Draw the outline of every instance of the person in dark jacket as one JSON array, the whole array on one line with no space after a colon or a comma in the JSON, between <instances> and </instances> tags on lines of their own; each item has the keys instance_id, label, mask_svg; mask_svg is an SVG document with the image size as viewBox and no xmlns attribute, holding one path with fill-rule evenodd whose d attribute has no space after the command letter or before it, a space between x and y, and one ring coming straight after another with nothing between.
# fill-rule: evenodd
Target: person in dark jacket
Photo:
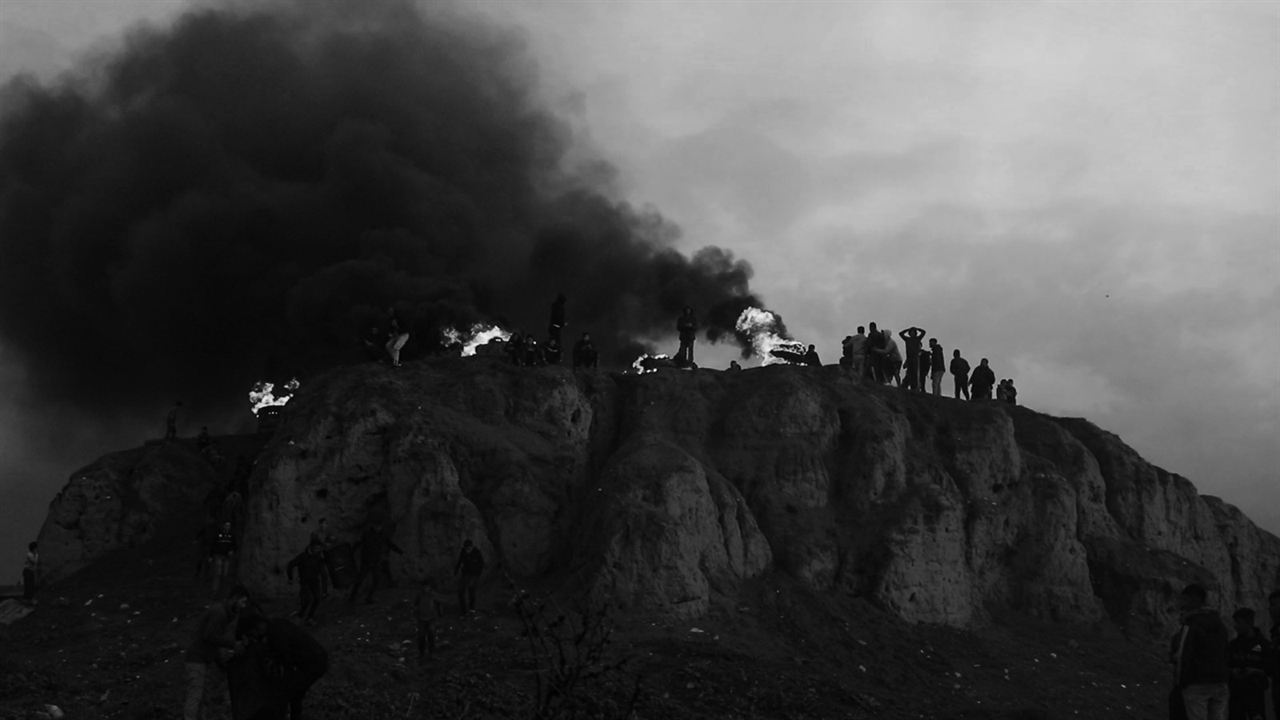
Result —
<instances>
[{"instance_id":1,"label":"person in dark jacket","mask_svg":"<svg viewBox=\"0 0 1280 720\"><path fill-rule=\"evenodd\" d=\"M954 349L949 369L954 381L954 395L955 399L960 399L962 395L966 400L970 399L969 386L969 376L970 366L968 362L962 357L959 349Z\"/></svg>"},{"instance_id":2,"label":"person in dark jacket","mask_svg":"<svg viewBox=\"0 0 1280 720\"><path fill-rule=\"evenodd\" d=\"M942 381L947 371L947 365L943 347L939 344L935 338L930 338L929 342L930 362L930 373L933 395L940 396L942 391Z\"/></svg>"},{"instance_id":3,"label":"person in dark jacket","mask_svg":"<svg viewBox=\"0 0 1280 720\"><path fill-rule=\"evenodd\" d=\"M519 332L515 332L506 341L505 349L513 365L519 366L524 364L524 336Z\"/></svg>"},{"instance_id":4,"label":"person in dark jacket","mask_svg":"<svg viewBox=\"0 0 1280 720\"><path fill-rule=\"evenodd\" d=\"M460 613L464 615L475 611L476 603L476 593L480 578L485 566L484 557L478 548L469 539L464 541L460 555L455 567L454 574L459 577L458 594Z\"/></svg>"},{"instance_id":5,"label":"person in dark jacket","mask_svg":"<svg viewBox=\"0 0 1280 720\"><path fill-rule=\"evenodd\" d=\"M821 362L818 354L816 351L815 345L810 344L807 349L806 353L804 355L804 360L806 365L816 367L821 367Z\"/></svg>"},{"instance_id":6,"label":"person in dark jacket","mask_svg":"<svg viewBox=\"0 0 1280 720\"><path fill-rule=\"evenodd\" d=\"M287 581L292 582L295 569L299 572L299 605L298 616L301 621L309 625L314 624L314 617L328 583L327 577L328 573L321 544L317 542L310 543L306 550L290 561L286 567Z\"/></svg>"},{"instance_id":7,"label":"person in dark jacket","mask_svg":"<svg viewBox=\"0 0 1280 720\"><path fill-rule=\"evenodd\" d=\"M683 367L692 367L694 363L694 352L693 348L698 326L691 307L685 306L677 320L677 331L679 339L679 348L675 359L678 366Z\"/></svg>"},{"instance_id":8,"label":"person in dark jacket","mask_svg":"<svg viewBox=\"0 0 1280 720\"><path fill-rule=\"evenodd\" d=\"M972 400L990 400L992 389L996 382L994 373L989 366L987 358L982 358L978 367L973 370L970 379L970 383L972 390Z\"/></svg>"},{"instance_id":9,"label":"person in dark jacket","mask_svg":"<svg viewBox=\"0 0 1280 720\"><path fill-rule=\"evenodd\" d=\"M930 349L926 347L922 347L919 352L919 358L917 364L917 368L918 378L916 388L922 392L927 392L927 387L931 369L931 353Z\"/></svg>"},{"instance_id":10,"label":"person in dark jacket","mask_svg":"<svg viewBox=\"0 0 1280 720\"><path fill-rule=\"evenodd\" d=\"M1228 720L1265 720L1265 710L1271 649L1270 644L1260 629L1255 626L1255 612L1249 608L1238 608L1233 615L1233 622L1237 635L1228 645L1229 689Z\"/></svg>"},{"instance_id":11,"label":"person in dark jacket","mask_svg":"<svg viewBox=\"0 0 1280 720\"><path fill-rule=\"evenodd\" d=\"M353 584L347 601L354 604L361 584L367 576L371 580L366 596L366 603L372 603L374 594L379 586L381 578L379 569L384 559L391 550L403 555L403 550L394 544L387 535L382 524L370 525L364 532L355 547L360 550L361 561L358 574Z\"/></svg>"},{"instance_id":12,"label":"person in dark jacket","mask_svg":"<svg viewBox=\"0 0 1280 720\"><path fill-rule=\"evenodd\" d=\"M185 720L199 720L201 711L208 672L211 665L222 666L242 648L237 645L235 638L236 623L241 613L250 603L249 592L240 585L231 590L226 600L212 605L202 615L184 658L187 678L187 690L183 716Z\"/></svg>"},{"instance_id":13,"label":"person in dark jacket","mask_svg":"<svg viewBox=\"0 0 1280 720\"><path fill-rule=\"evenodd\" d=\"M883 384L886 380L884 369L887 361L885 354L887 347L886 338L875 322L870 322L867 331L867 341L865 353L864 370L866 376L875 382Z\"/></svg>"},{"instance_id":14,"label":"person in dark jacket","mask_svg":"<svg viewBox=\"0 0 1280 720\"><path fill-rule=\"evenodd\" d=\"M584 332L580 338L575 344L573 350L573 367L577 367L594 368L598 367L598 351L595 349L591 339L589 333Z\"/></svg>"},{"instance_id":15,"label":"person in dark jacket","mask_svg":"<svg viewBox=\"0 0 1280 720\"><path fill-rule=\"evenodd\" d=\"M1180 595L1179 602L1182 613L1182 626L1174 641L1174 652L1176 687L1180 691L1188 720L1226 720L1229 694L1228 631L1217 611L1207 606L1207 590L1199 584L1187 585Z\"/></svg>"},{"instance_id":16,"label":"person in dark jacket","mask_svg":"<svg viewBox=\"0 0 1280 720\"><path fill-rule=\"evenodd\" d=\"M329 667L328 654L320 643L306 631L284 618L267 618L260 615L250 619L245 630L246 638L261 655L263 662L261 668L272 679L271 688L289 709L289 717L293 720L301 720L303 699L311 686L325 674ZM270 715L259 714L253 717L283 717L279 714ZM269 706L276 706L277 702L270 702Z\"/></svg>"}]
</instances>

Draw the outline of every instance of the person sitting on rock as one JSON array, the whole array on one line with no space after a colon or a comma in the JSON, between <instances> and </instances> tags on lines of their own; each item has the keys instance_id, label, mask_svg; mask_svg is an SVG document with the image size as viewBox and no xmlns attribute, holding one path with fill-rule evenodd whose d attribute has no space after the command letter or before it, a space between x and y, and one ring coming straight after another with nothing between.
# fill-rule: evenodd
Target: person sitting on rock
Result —
<instances>
[{"instance_id":1,"label":"person sitting on rock","mask_svg":"<svg viewBox=\"0 0 1280 720\"><path fill-rule=\"evenodd\" d=\"M991 399L991 390L996 381L994 373L989 366L988 358L982 358L978 367L973 370L970 379L970 384L972 391L972 397L974 401Z\"/></svg>"},{"instance_id":2,"label":"person sitting on rock","mask_svg":"<svg viewBox=\"0 0 1280 720\"><path fill-rule=\"evenodd\" d=\"M477 588L485 566L484 556L469 538L464 543L453 573L460 578L457 591L461 615L475 612Z\"/></svg>"},{"instance_id":3,"label":"person sitting on rock","mask_svg":"<svg viewBox=\"0 0 1280 720\"><path fill-rule=\"evenodd\" d=\"M810 343L803 357L805 365L816 367L821 367L821 361L814 345Z\"/></svg>"}]
</instances>

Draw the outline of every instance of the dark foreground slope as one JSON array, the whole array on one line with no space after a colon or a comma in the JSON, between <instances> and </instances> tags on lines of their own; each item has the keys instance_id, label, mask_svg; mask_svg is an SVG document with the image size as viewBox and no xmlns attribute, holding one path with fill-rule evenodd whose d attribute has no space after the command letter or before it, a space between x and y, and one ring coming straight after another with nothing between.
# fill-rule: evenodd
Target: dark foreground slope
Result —
<instances>
[{"instance_id":1,"label":"dark foreground slope","mask_svg":"<svg viewBox=\"0 0 1280 720\"><path fill-rule=\"evenodd\" d=\"M710 607L706 616L692 623L667 616L613 614L617 626L601 664L625 660L624 669L574 692L590 717L621 718L629 707L637 718L793 718L976 719L1162 718L1166 672L1161 639L1127 639L1108 626L1078 626L1011 616L977 631L908 623L861 600L823 596L788 578L768 572ZM37 718L46 704L55 704L72 719L179 717L185 683L181 655L208 596L206 583L194 580L187 546L160 541L112 554L63 582L29 618L0 629L0 720ZM481 595L482 614L473 619L447 618L441 625L442 646L436 659L420 666L409 649L413 631L406 588L384 591L373 605L348 606L334 597L325 602L316 634L330 651L333 669L314 689L308 718L332 719L532 717L536 693L535 673L547 666L534 659L518 618L499 583L487 583ZM293 608L286 599L266 603L267 612L283 615ZM211 718L227 718L225 705L218 704Z\"/></svg>"}]
</instances>

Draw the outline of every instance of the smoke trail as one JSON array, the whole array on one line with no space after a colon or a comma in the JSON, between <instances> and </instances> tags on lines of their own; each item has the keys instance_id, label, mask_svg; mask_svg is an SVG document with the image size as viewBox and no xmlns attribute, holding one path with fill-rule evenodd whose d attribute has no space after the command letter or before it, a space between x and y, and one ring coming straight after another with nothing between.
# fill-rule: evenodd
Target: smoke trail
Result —
<instances>
[{"instance_id":1,"label":"smoke trail","mask_svg":"<svg viewBox=\"0 0 1280 720\"><path fill-rule=\"evenodd\" d=\"M749 292L750 266L713 246L686 257L672 248L679 231L654 211L634 209L565 168L572 133L536 101L532 64L515 35L437 9L423 13L407 2L325 0L190 12L168 28L136 30L104 65L48 87L22 78L4 87L0 134L0 342L24 362L33 390L96 411L157 407L180 397L196 404L241 397L254 380L298 377L355 357L361 331L394 305L418 341L417 353L445 327L496 321L514 330L544 332L549 302L559 290L569 296L569 340L589 330L602 350L631 359L638 338L671 333L680 307L695 306L710 339L733 338L733 322L744 308L762 303Z\"/></svg>"}]
</instances>

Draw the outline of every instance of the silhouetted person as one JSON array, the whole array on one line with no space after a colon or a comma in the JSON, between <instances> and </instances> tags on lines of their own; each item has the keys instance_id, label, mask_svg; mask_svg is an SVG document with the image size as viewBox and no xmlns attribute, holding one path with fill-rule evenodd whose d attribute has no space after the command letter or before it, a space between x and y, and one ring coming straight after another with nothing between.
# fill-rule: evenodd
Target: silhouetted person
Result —
<instances>
[{"instance_id":1,"label":"silhouetted person","mask_svg":"<svg viewBox=\"0 0 1280 720\"><path fill-rule=\"evenodd\" d=\"M174 440L177 436L177 427L180 409L182 406L182 401L177 401L168 412L166 416L166 428L164 440Z\"/></svg>"},{"instance_id":2,"label":"silhouetted person","mask_svg":"<svg viewBox=\"0 0 1280 720\"><path fill-rule=\"evenodd\" d=\"M232 530L232 522L224 521L212 541L210 547L210 556L212 575L212 591L215 597L221 586L223 579L228 578L236 549L236 543Z\"/></svg>"},{"instance_id":3,"label":"silhouetted person","mask_svg":"<svg viewBox=\"0 0 1280 720\"><path fill-rule=\"evenodd\" d=\"M1228 648L1229 653L1228 664L1230 674L1228 682L1229 693L1228 720L1265 720L1265 706L1272 649L1270 644L1259 628L1255 627L1255 612L1249 608L1239 608L1232 615L1236 637L1230 641Z\"/></svg>"},{"instance_id":4,"label":"silhouetted person","mask_svg":"<svg viewBox=\"0 0 1280 720\"><path fill-rule=\"evenodd\" d=\"M863 326L858 326L856 334L847 338L847 342L844 346L844 351L849 360L849 366L852 377L859 380L864 376L868 341Z\"/></svg>"},{"instance_id":5,"label":"silhouetted person","mask_svg":"<svg viewBox=\"0 0 1280 720\"><path fill-rule=\"evenodd\" d=\"M366 603L372 603L374 594L378 588L381 580L380 566L390 550L402 555L404 551L394 544L386 534L382 524L367 526L355 548L360 550L361 561L357 576L351 587L348 602L354 603L361 585L365 579L369 578L370 582L366 595Z\"/></svg>"},{"instance_id":6,"label":"silhouetted person","mask_svg":"<svg viewBox=\"0 0 1280 720\"><path fill-rule=\"evenodd\" d=\"M584 332L578 341L575 343L573 351L573 367L598 368L598 353L594 346L590 337L589 333Z\"/></svg>"},{"instance_id":7,"label":"silhouetted person","mask_svg":"<svg viewBox=\"0 0 1280 720\"><path fill-rule=\"evenodd\" d=\"M367 359L376 362L380 362L386 355L384 336L376 323L370 323L361 339L361 345Z\"/></svg>"},{"instance_id":8,"label":"silhouetted person","mask_svg":"<svg viewBox=\"0 0 1280 720\"><path fill-rule=\"evenodd\" d=\"M898 376L904 361L896 342L893 338L890 330L886 329L882 333L884 343L882 375L886 384L895 383L901 388L904 381Z\"/></svg>"},{"instance_id":9,"label":"silhouetted person","mask_svg":"<svg viewBox=\"0 0 1280 720\"><path fill-rule=\"evenodd\" d=\"M401 367L400 352L409 339L410 335L407 328L403 327L394 307L388 309L388 326L387 339L385 347L390 357L393 367Z\"/></svg>"},{"instance_id":10,"label":"silhouetted person","mask_svg":"<svg viewBox=\"0 0 1280 720\"><path fill-rule=\"evenodd\" d=\"M884 373L885 362L886 336L877 327L875 321L868 324L867 339L866 368L867 375L877 383L882 383L886 382Z\"/></svg>"},{"instance_id":11,"label":"silhouetted person","mask_svg":"<svg viewBox=\"0 0 1280 720\"><path fill-rule=\"evenodd\" d=\"M1228 631L1219 614L1207 605L1207 592L1203 586L1194 583L1184 588L1178 600L1182 613L1182 626L1174 641L1174 652L1176 685L1182 696L1188 720L1225 720L1228 706Z\"/></svg>"},{"instance_id":12,"label":"silhouetted person","mask_svg":"<svg viewBox=\"0 0 1280 720\"><path fill-rule=\"evenodd\" d=\"M548 332L549 341L553 341L558 348L562 340L561 332L565 324L565 308L566 298L562 293L557 295L551 305Z\"/></svg>"},{"instance_id":13,"label":"silhouetted person","mask_svg":"<svg viewBox=\"0 0 1280 720\"><path fill-rule=\"evenodd\" d=\"M900 386L907 389L924 389L919 382L920 374L919 365L920 353L923 339L927 333L922 329L914 326L898 333L904 342L905 364L905 376Z\"/></svg>"},{"instance_id":14,"label":"silhouetted person","mask_svg":"<svg viewBox=\"0 0 1280 720\"><path fill-rule=\"evenodd\" d=\"M968 400L970 396L969 389L969 376L970 366L968 362L962 357L959 349L954 349L952 358L949 369L954 381L954 395L955 399L960 399L963 394L964 399Z\"/></svg>"},{"instance_id":15,"label":"silhouetted person","mask_svg":"<svg viewBox=\"0 0 1280 720\"><path fill-rule=\"evenodd\" d=\"M477 587L485 566L485 562L482 554L469 539L464 541L459 557L454 570L454 574L459 577L458 590L458 597L460 608L460 612L464 615L475 610Z\"/></svg>"},{"instance_id":16,"label":"silhouetted person","mask_svg":"<svg viewBox=\"0 0 1280 720\"><path fill-rule=\"evenodd\" d=\"M266 667L271 668L277 679L273 686L274 690L281 692L288 705L290 718L297 720L302 719L302 704L306 694L313 684L327 672L329 665L328 654L320 643L305 630L282 618L268 618L257 616L250 621L247 635L250 641L266 654Z\"/></svg>"},{"instance_id":17,"label":"silhouetted person","mask_svg":"<svg viewBox=\"0 0 1280 720\"><path fill-rule=\"evenodd\" d=\"M22 572L23 584L23 602L28 605L36 605L35 597L39 578L40 562L37 542L33 541L28 544Z\"/></svg>"},{"instance_id":18,"label":"silhouetted person","mask_svg":"<svg viewBox=\"0 0 1280 720\"><path fill-rule=\"evenodd\" d=\"M519 332L515 332L508 339L506 343L505 349L513 365L519 366L524 364L524 336Z\"/></svg>"},{"instance_id":19,"label":"silhouetted person","mask_svg":"<svg viewBox=\"0 0 1280 720\"><path fill-rule=\"evenodd\" d=\"M1272 677L1271 687L1272 699L1272 706L1280 714L1280 588L1271 592L1268 598L1268 607L1271 624L1270 631L1270 640L1272 652L1272 661L1271 665Z\"/></svg>"},{"instance_id":20,"label":"silhouetted person","mask_svg":"<svg viewBox=\"0 0 1280 720\"><path fill-rule=\"evenodd\" d=\"M676 364L683 367L691 367L694 363L694 352L693 348L698 326L691 307L685 306L677 321L677 330L680 344L676 357Z\"/></svg>"},{"instance_id":21,"label":"silhouetted person","mask_svg":"<svg viewBox=\"0 0 1280 720\"><path fill-rule=\"evenodd\" d=\"M540 366L544 364L544 359L540 345L536 339L531 335L526 335L524 341L524 359L523 364L530 367Z\"/></svg>"},{"instance_id":22,"label":"silhouetted person","mask_svg":"<svg viewBox=\"0 0 1280 720\"><path fill-rule=\"evenodd\" d=\"M1011 405L1017 405L1017 391L1012 378L1005 379L1005 402Z\"/></svg>"},{"instance_id":23,"label":"silhouetted person","mask_svg":"<svg viewBox=\"0 0 1280 720\"><path fill-rule=\"evenodd\" d=\"M931 351L926 347L922 347L918 354L917 370L918 378L916 388L922 392L926 392L931 365Z\"/></svg>"},{"instance_id":24,"label":"silhouetted person","mask_svg":"<svg viewBox=\"0 0 1280 720\"><path fill-rule=\"evenodd\" d=\"M249 603L249 593L241 586L235 586L224 601L215 603L208 608L199 620L190 645L184 657L187 680L187 688L183 720L199 720L204 697L204 691L210 666L221 666L239 650L235 638L236 623L241 613Z\"/></svg>"},{"instance_id":25,"label":"silhouetted person","mask_svg":"<svg viewBox=\"0 0 1280 720\"><path fill-rule=\"evenodd\" d=\"M561 350L558 339L552 338L548 340L544 350L544 358L547 365L559 365L561 360Z\"/></svg>"},{"instance_id":26,"label":"silhouetted person","mask_svg":"<svg viewBox=\"0 0 1280 720\"><path fill-rule=\"evenodd\" d=\"M322 546L314 541L300 554L286 565L287 582L292 582L295 569L299 572L299 609L297 615L301 621L307 624L313 624L315 614L327 583L327 567L324 560Z\"/></svg>"},{"instance_id":27,"label":"silhouetted person","mask_svg":"<svg viewBox=\"0 0 1280 720\"><path fill-rule=\"evenodd\" d=\"M932 385L932 393L936 396L940 396L942 391L942 381L947 372L947 364L943 347L938 343L936 339L932 338L929 341L930 363L930 369Z\"/></svg>"},{"instance_id":28,"label":"silhouetted person","mask_svg":"<svg viewBox=\"0 0 1280 720\"><path fill-rule=\"evenodd\" d=\"M805 365L816 367L821 367L821 361L814 345L810 343L803 357Z\"/></svg>"},{"instance_id":29,"label":"silhouetted person","mask_svg":"<svg viewBox=\"0 0 1280 720\"><path fill-rule=\"evenodd\" d=\"M731 360L729 365L728 370L733 371L738 371L742 370L742 366L735 360Z\"/></svg>"},{"instance_id":30,"label":"silhouetted person","mask_svg":"<svg viewBox=\"0 0 1280 720\"><path fill-rule=\"evenodd\" d=\"M996 380L993 372L989 366L987 358L982 358L978 367L973 370L970 379L973 400L991 400L991 392Z\"/></svg>"},{"instance_id":31,"label":"silhouetted person","mask_svg":"<svg viewBox=\"0 0 1280 720\"><path fill-rule=\"evenodd\" d=\"M436 643L436 633L435 624L443 616L442 599L436 589L435 580L430 576L426 576L423 581L414 600L414 616L417 625L416 642L419 660L434 654Z\"/></svg>"}]
</instances>

